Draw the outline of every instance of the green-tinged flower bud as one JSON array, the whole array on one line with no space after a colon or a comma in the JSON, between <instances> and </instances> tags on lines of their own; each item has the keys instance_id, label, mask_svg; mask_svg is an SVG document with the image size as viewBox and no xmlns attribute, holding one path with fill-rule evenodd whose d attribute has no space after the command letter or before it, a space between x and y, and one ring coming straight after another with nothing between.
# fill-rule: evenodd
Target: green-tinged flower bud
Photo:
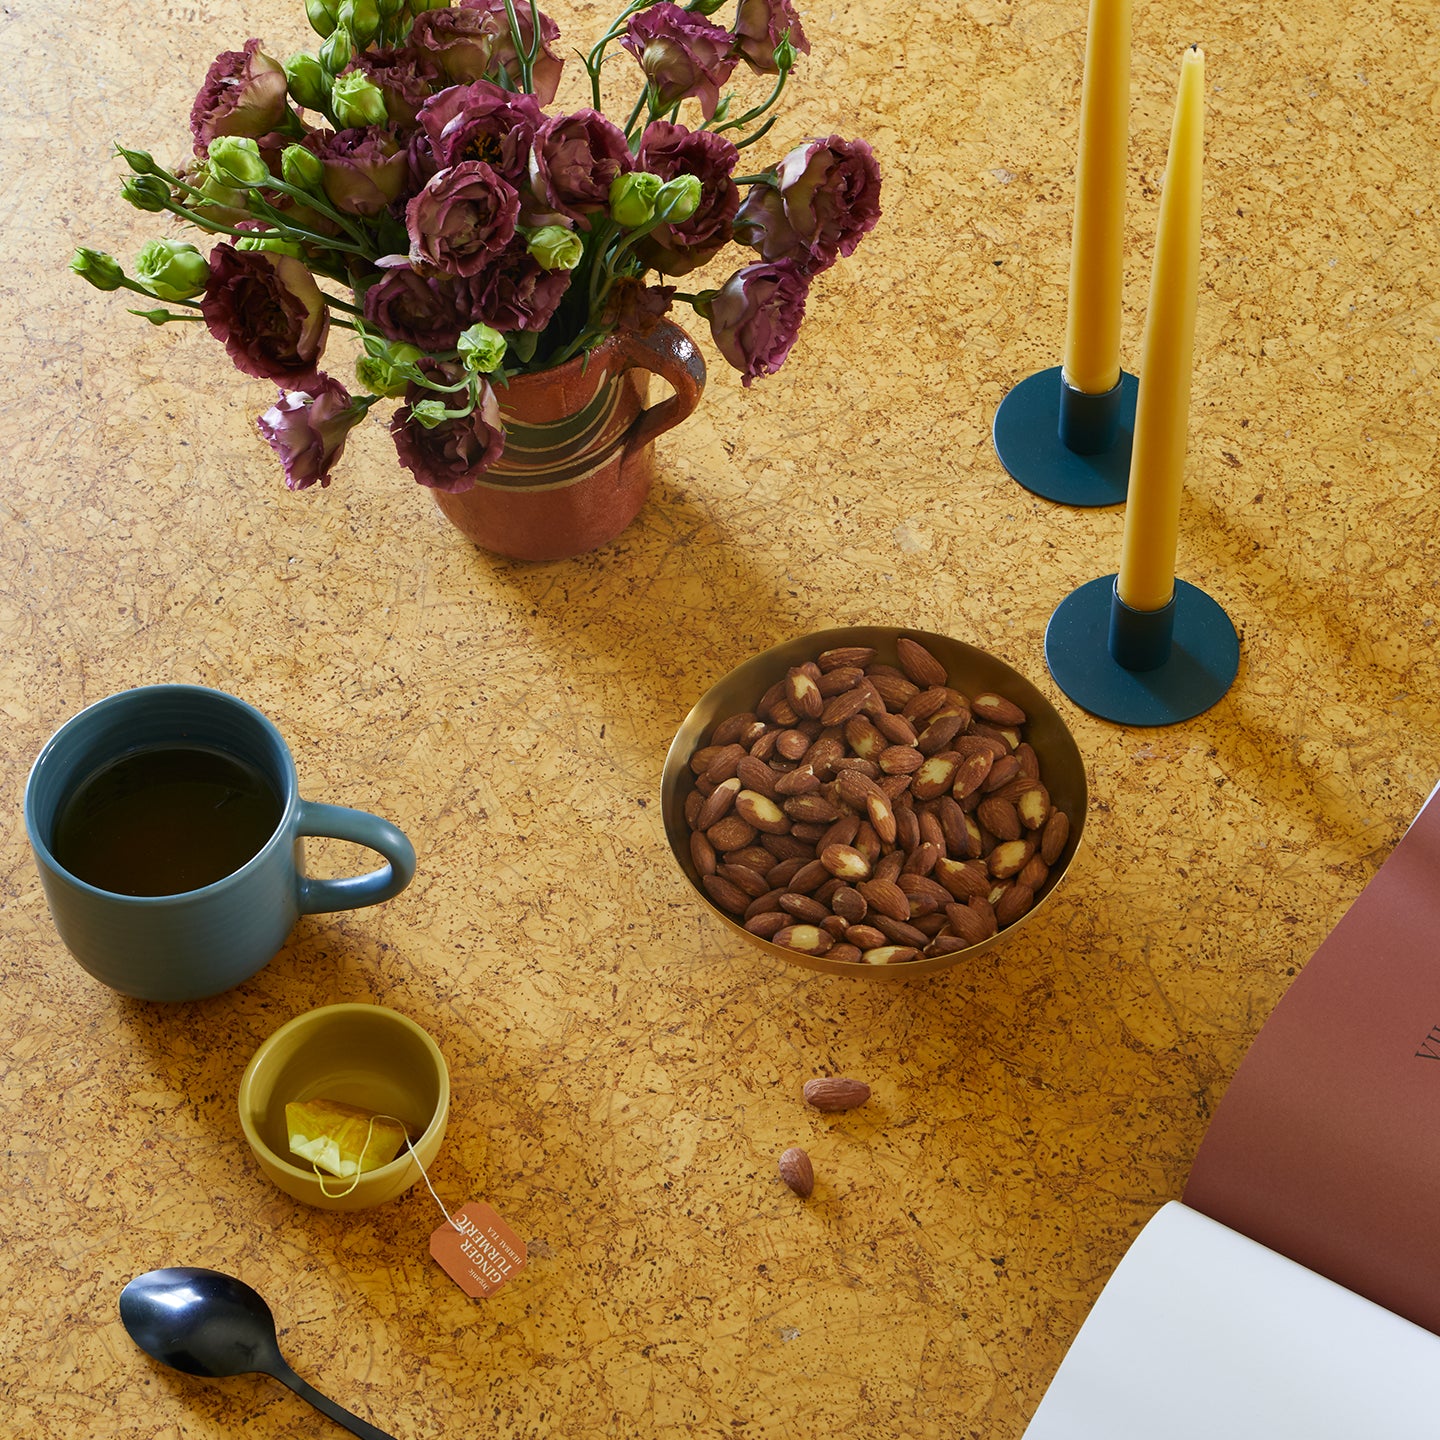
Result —
<instances>
[{"instance_id":1,"label":"green-tinged flower bud","mask_svg":"<svg viewBox=\"0 0 1440 1440\"><path fill-rule=\"evenodd\" d=\"M655 201L655 218L658 223L677 224L689 219L696 211L702 197L702 185L699 177L691 174L681 174L668 181L661 187Z\"/></svg>"},{"instance_id":2,"label":"green-tinged flower bud","mask_svg":"<svg viewBox=\"0 0 1440 1440\"><path fill-rule=\"evenodd\" d=\"M332 77L340 74L352 61L355 51L353 36L346 26L338 25L322 44L319 51L319 60L325 71Z\"/></svg>"},{"instance_id":3,"label":"green-tinged flower bud","mask_svg":"<svg viewBox=\"0 0 1440 1440\"><path fill-rule=\"evenodd\" d=\"M237 189L222 180L207 163L199 167L189 182L203 194L204 200L198 203L199 208L216 208L236 212L235 219L242 218L248 213L248 198L245 190Z\"/></svg>"},{"instance_id":4,"label":"green-tinged flower bud","mask_svg":"<svg viewBox=\"0 0 1440 1440\"><path fill-rule=\"evenodd\" d=\"M282 179L293 187L318 194L322 187L324 168L322 161L313 152L298 144L285 146L281 156Z\"/></svg>"},{"instance_id":5,"label":"green-tinged flower bud","mask_svg":"<svg viewBox=\"0 0 1440 1440\"><path fill-rule=\"evenodd\" d=\"M779 73L784 74L790 71L796 63L797 54L789 38L788 30L772 54Z\"/></svg>"},{"instance_id":6,"label":"green-tinged flower bud","mask_svg":"<svg viewBox=\"0 0 1440 1440\"><path fill-rule=\"evenodd\" d=\"M138 253L135 260L135 278L160 299L170 301L188 300L204 291L209 278L209 263L195 246L187 242L165 238L148 241Z\"/></svg>"},{"instance_id":7,"label":"green-tinged flower bud","mask_svg":"<svg viewBox=\"0 0 1440 1440\"><path fill-rule=\"evenodd\" d=\"M317 57L309 53L301 52L292 56L283 63L290 97L302 108L323 112L328 104L330 79Z\"/></svg>"},{"instance_id":8,"label":"green-tinged flower bud","mask_svg":"<svg viewBox=\"0 0 1440 1440\"><path fill-rule=\"evenodd\" d=\"M337 123L343 128L360 128L385 125L388 118L384 96L380 89L361 71L352 71L339 76L334 80L331 93L332 110Z\"/></svg>"},{"instance_id":9,"label":"green-tinged flower bud","mask_svg":"<svg viewBox=\"0 0 1440 1440\"><path fill-rule=\"evenodd\" d=\"M580 236L574 231L558 225L546 225L528 233L527 252L547 271L573 271L580 263L583 257L583 243Z\"/></svg>"},{"instance_id":10,"label":"green-tinged flower bud","mask_svg":"<svg viewBox=\"0 0 1440 1440\"><path fill-rule=\"evenodd\" d=\"M367 335L366 344L368 352L356 361L356 375L360 383L373 394L388 398L398 398L404 395L410 381L418 375L416 364L423 353L418 347L402 343L378 342Z\"/></svg>"},{"instance_id":11,"label":"green-tinged flower bud","mask_svg":"<svg viewBox=\"0 0 1440 1440\"><path fill-rule=\"evenodd\" d=\"M313 30L323 38L328 36L335 30L337 5L336 0L305 0L305 12Z\"/></svg>"},{"instance_id":12,"label":"green-tinged flower bud","mask_svg":"<svg viewBox=\"0 0 1440 1440\"><path fill-rule=\"evenodd\" d=\"M728 119L732 105L733 95L728 93L717 102L714 114L711 118L711 124L718 124Z\"/></svg>"},{"instance_id":13,"label":"green-tinged flower bud","mask_svg":"<svg viewBox=\"0 0 1440 1440\"><path fill-rule=\"evenodd\" d=\"M277 235L248 234L237 238L233 241L236 250L248 250L265 251L288 255L298 259L304 259L304 249L300 242Z\"/></svg>"},{"instance_id":14,"label":"green-tinged flower bud","mask_svg":"<svg viewBox=\"0 0 1440 1440\"><path fill-rule=\"evenodd\" d=\"M380 16L387 21L393 19L404 7L405 0L377 0L377 6Z\"/></svg>"},{"instance_id":15,"label":"green-tinged flower bud","mask_svg":"<svg viewBox=\"0 0 1440 1440\"><path fill-rule=\"evenodd\" d=\"M477 374L488 374L501 367L506 349L506 340L500 332L483 323L476 323L467 328L459 337L457 348L466 368Z\"/></svg>"},{"instance_id":16,"label":"green-tinged flower bud","mask_svg":"<svg viewBox=\"0 0 1440 1440\"><path fill-rule=\"evenodd\" d=\"M171 321L189 320L196 317L185 315L180 315L162 308L156 308L149 310L130 309L128 313L145 319L155 326L161 326Z\"/></svg>"},{"instance_id":17,"label":"green-tinged flower bud","mask_svg":"<svg viewBox=\"0 0 1440 1440\"><path fill-rule=\"evenodd\" d=\"M616 222L628 229L638 229L649 225L654 217L655 203L662 186L661 177L642 171L618 174L611 183L608 195L610 214Z\"/></svg>"},{"instance_id":18,"label":"green-tinged flower bud","mask_svg":"<svg viewBox=\"0 0 1440 1440\"><path fill-rule=\"evenodd\" d=\"M443 400L421 400L410 407L412 418L426 429L433 429L447 419L447 406Z\"/></svg>"},{"instance_id":19,"label":"green-tinged flower bud","mask_svg":"<svg viewBox=\"0 0 1440 1440\"><path fill-rule=\"evenodd\" d=\"M170 198L170 186L157 176L149 175L132 176L122 182L121 188L123 197L138 209L151 213L158 213L166 209Z\"/></svg>"},{"instance_id":20,"label":"green-tinged flower bud","mask_svg":"<svg viewBox=\"0 0 1440 1440\"><path fill-rule=\"evenodd\" d=\"M257 142L253 138L236 136L220 136L209 142L208 157L211 173L222 184L234 186L257 186L271 182L272 176L260 154Z\"/></svg>"},{"instance_id":21,"label":"green-tinged flower bud","mask_svg":"<svg viewBox=\"0 0 1440 1440\"><path fill-rule=\"evenodd\" d=\"M124 279L124 271L118 262L109 254L84 247L79 247L70 261L70 269L101 291L112 291L121 287Z\"/></svg>"},{"instance_id":22,"label":"green-tinged flower bud","mask_svg":"<svg viewBox=\"0 0 1440 1440\"><path fill-rule=\"evenodd\" d=\"M135 174L147 175L156 173L158 168L153 158L148 152L132 150L122 146L117 143L115 148L117 153L125 159Z\"/></svg>"},{"instance_id":23,"label":"green-tinged flower bud","mask_svg":"<svg viewBox=\"0 0 1440 1440\"><path fill-rule=\"evenodd\" d=\"M374 37L379 27L379 11L375 0L344 0L337 12L337 21L351 31L358 47L363 49Z\"/></svg>"}]
</instances>

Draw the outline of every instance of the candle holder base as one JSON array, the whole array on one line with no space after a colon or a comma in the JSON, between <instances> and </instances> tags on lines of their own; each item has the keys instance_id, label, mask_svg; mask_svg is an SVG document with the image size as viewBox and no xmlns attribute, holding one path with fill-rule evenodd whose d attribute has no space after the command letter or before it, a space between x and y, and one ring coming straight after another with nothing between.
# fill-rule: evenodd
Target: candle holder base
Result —
<instances>
[{"instance_id":1,"label":"candle holder base","mask_svg":"<svg viewBox=\"0 0 1440 1440\"><path fill-rule=\"evenodd\" d=\"M1045 634L1045 658L1053 679L1070 700L1100 718L1129 726L1156 727L1178 723L1205 712L1224 696L1239 671L1239 639L1224 609L1200 589L1177 578L1171 605L1161 612L1138 612L1123 604L1115 593L1114 574L1085 583L1063 600L1053 613ZM1114 658L1116 649L1136 668L1128 668Z\"/></svg>"},{"instance_id":2,"label":"candle holder base","mask_svg":"<svg viewBox=\"0 0 1440 1440\"><path fill-rule=\"evenodd\" d=\"M992 436L997 455L1009 475L1028 491L1059 503L1090 508L1122 504L1127 492L1138 387L1138 377L1123 372L1115 388L1103 396L1089 396L1066 385L1059 365L1026 377L1008 392L995 413ZM1090 454L1084 451L1098 442L1102 447Z\"/></svg>"}]
</instances>

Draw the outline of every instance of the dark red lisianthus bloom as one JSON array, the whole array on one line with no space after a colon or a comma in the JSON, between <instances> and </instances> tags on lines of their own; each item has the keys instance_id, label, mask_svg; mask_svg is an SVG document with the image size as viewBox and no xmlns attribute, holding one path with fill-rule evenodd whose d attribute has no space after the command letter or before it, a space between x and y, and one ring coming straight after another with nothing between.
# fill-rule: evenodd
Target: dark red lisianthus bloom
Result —
<instances>
[{"instance_id":1,"label":"dark red lisianthus bloom","mask_svg":"<svg viewBox=\"0 0 1440 1440\"><path fill-rule=\"evenodd\" d=\"M224 51L213 62L192 106L190 122L196 155L204 155L212 139L225 135L260 137L280 125L287 110L287 81L282 65L259 51L260 40L251 38L242 51Z\"/></svg>"},{"instance_id":2,"label":"dark red lisianthus bloom","mask_svg":"<svg viewBox=\"0 0 1440 1440\"><path fill-rule=\"evenodd\" d=\"M417 116L436 170L446 168L465 160L482 161L518 190L527 182L530 150L537 130L545 118L539 102L532 94L508 92L484 79L465 86L453 86L430 97L421 108Z\"/></svg>"},{"instance_id":3,"label":"dark red lisianthus bloom","mask_svg":"<svg viewBox=\"0 0 1440 1440\"><path fill-rule=\"evenodd\" d=\"M361 72L379 89L384 97L389 124L398 127L409 127L441 78L439 68L423 55L399 48L359 50L347 70Z\"/></svg>"},{"instance_id":4,"label":"dark red lisianthus bloom","mask_svg":"<svg viewBox=\"0 0 1440 1440\"><path fill-rule=\"evenodd\" d=\"M387 269L382 278L366 291L363 303L365 318L389 340L411 344L424 351L453 350L465 323L460 312L461 296L454 282L447 277L422 275L410 267Z\"/></svg>"},{"instance_id":5,"label":"dark red lisianthus bloom","mask_svg":"<svg viewBox=\"0 0 1440 1440\"><path fill-rule=\"evenodd\" d=\"M276 404L257 418L258 429L282 462L287 487L293 490L305 489L318 481L322 487L329 485L331 468L342 457L347 435L365 413L366 406L357 406L343 385L321 372L302 389L280 390Z\"/></svg>"},{"instance_id":6,"label":"dark red lisianthus bloom","mask_svg":"<svg viewBox=\"0 0 1440 1440\"><path fill-rule=\"evenodd\" d=\"M440 398L436 392L413 384L407 388L406 405L397 410L391 422L391 433L400 462L411 471L417 482L428 487L454 493L472 489L479 478L500 458L505 443L498 402L488 382L482 382L481 402L467 417L444 421L430 430L414 419L411 407L425 400ZM427 365L438 377L452 383L459 376L458 368Z\"/></svg>"},{"instance_id":7,"label":"dark red lisianthus bloom","mask_svg":"<svg viewBox=\"0 0 1440 1440\"><path fill-rule=\"evenodd\" d=\"M481 271L513 238L519 213L519 198L515 189L481 161L465 161L437 172L406 206L406 224L411 244L410 257L413 264L432 267L450 275L471 276Z\"/></svg>"},{"instance_id":8,"label":"dark red lisianthus bloom","mask_svg":"<svg viewBox=\"0 0 1440 1440\"><path fill-rule=\"evenodd\" d=\"M749 387L754 377L774 373L785 360L797 337L804 313L810 279L794 260L784 259L773 262L759 262L740 268L708 302L708 315L713 339L728 362L742 372L744 386Z\"/></svg>"},{"instance_id":9,"label":"dark red lisianthus bloom","mask_svg":"<svg viewBox=\"0 0 1440 1440\"><path fill-rule=\"evenodd\" d=\"M853 252L863 235L873 228L880 216L881 173L870 146L863 140L847 141L833 135L827 139L810 139L788 153L776 168L777 186L755 185L740 208L734 229L736 240L757 249L765 259L795 258L813 275Z\"/></svg>"},{"instance_id":10,"label":"dark red lisianthus bloom","mask_svg":"<svg viewBox=\"0 0 1440 1440\"><path fill-rule=\"evenodd\" d=\"M323 167L322 186L332 205L344 213L371 218L382 213L405 192L409 173L408 155L390 132L381 126L341 130L337 133L315 130L300 142L321 160Z\"/></svg>"},{"instance_id":11,"label":"dark red lisianthus bloom","mask_svg":"<svg viewBox=\"0 0 1440 1440\"><path fill-rule=\"evenodd\" d=\"M700 179L703 191L698 209L684 222L657 226L636 245L636 252L646 264L666 275L681 276L709 261L731 238L731 227L740 205L739 189L730 178L738 158L738 149L727 137L706 131L695 131L661 120L646 126L637 158L639 168L667 180L686 173Z\"/></svg>"},{"instance_id":12,"label":"dark red lisianthus bloom","mask_svg":"<svg viewBox=\"0 0 1440 1440\"><path fill-rule=\"evenodd\" d=\"M534 29L528 4L517 1L514 6L519 27L521 42L527 53L532 47L537 48L531 78L533 92L541 105L550 105L557 92L564 62L550 48L560 35L559 26L543 13L539 13L540 34L538 47L534 47ZM518 92L521 82L521 69L510 27L504 0L460 0L463 8L486 15L495 37L489 74L498 81L503 71L510 86Z\"/></svg>"},{"instance_id":13,"label":"dark red lisianthus bloom","mask_svg":"<svg viewBox=\"0 0 1440 1440\"><path fill-rule=\"evenodd\" d=\"M200 307L209 331L224 344L233 362L243 373L294 385L313 379L328 336L329 313L317 284L301 260L276 252L260 250L240 251L222 241L209 254L210 276Z\"/></svg>"},{"instance_id":14,"label":"dark red lisianthus bloom","mask_svg":"<svg viewBox=\"0 0 1440 1440\"><path fill-rule=\"evenodd\" d=\"M610 185L617 176L636 168L623 132L603 114L587 108L569 115L558 115L545 120L536 131L531 156L531 181L540 200L571 219L580 220L608 206Z\"/></svg>"},{"instance_id":15,"label":"dark red lisianthus bloom","mask_svg":"<svg viewBox=\"0 0 1440 1440\"><path fill-rule=\"evenodd\" d=\"M466 323L481 321L502 332L543 330L555 313L571 282L571 271L546 271L528 252L523 240L518 237L509 247L467 282L470 301Z\"/></svg>"},{"instance_id":16,"label":"dark red lisianthus bloom","mask_svg":"<svg viewBox=\"0 0 1440 1440\"><path fill-rule=\"evenodd\" d=\"M666 109L689 97L698 99L706 120L713 119L721 88L729 79L740 57L732 51L733 38L729 32L700 15L664 0L632 16L620 45L637 58L656 93L659 109Z\"/></svg>"},{"instance_id":17,"label":"dark red lisianthus bloom","mask_svg":"<svg viewBox=\"0 0 1440 1440\"><path fill-rule=\"evenodd\" d=\"M601 318L603 324L612 329L629 330L641 335L648 334L670 309L676 286L647 286L637 278L625 277L616 282L606 299Z\"/></svg>"},{"instance_id":18,"label":"dark red lisianthus bloom","mask_svg":"<svg viewBox=\"0 0 1440 1440\"><path fill-rule=\"evenodd\" d=\"M774 61L774 51L786 36L795 51L809 54L811 48L790 0L740 0L734 25L734 50L756 73L779 74L779 68Z\"/></svg>"}]
</instances>

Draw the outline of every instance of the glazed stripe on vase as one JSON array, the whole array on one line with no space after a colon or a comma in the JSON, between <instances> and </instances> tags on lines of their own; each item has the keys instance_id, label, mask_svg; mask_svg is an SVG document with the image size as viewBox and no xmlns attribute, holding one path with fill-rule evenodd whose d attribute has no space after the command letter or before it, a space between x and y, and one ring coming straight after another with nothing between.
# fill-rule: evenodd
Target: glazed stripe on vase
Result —
<instances>
[{"instance_id":1,"label":"glazed stripe on vase","mask_svg":"<svg viewBox=\"0 0 1440 1440\"><path fill-rule=\"evenodd\" d=\"M500 459L477 483L496 489L552 490L575 484L593 474L608 461L628 431L631 423L621 408L621 387L629 382L623 373L602 384L594 397L578 412L551 420L535 421L516 419L505 412L503 391L500 396L505 428L505 449Z\"/></svg>"}]
</instances>

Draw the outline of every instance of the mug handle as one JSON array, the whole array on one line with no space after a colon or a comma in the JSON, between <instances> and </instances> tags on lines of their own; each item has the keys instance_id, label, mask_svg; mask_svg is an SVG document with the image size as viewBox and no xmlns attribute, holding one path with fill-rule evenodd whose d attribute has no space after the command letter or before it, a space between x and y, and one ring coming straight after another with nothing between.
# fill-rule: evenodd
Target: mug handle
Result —
<instances>
[{"instance_id":1,"label":"mug handle","mask_svg":"<svg viewBox=\"0 0 1440 1440\"><path fill-rule=\"evenodd\" d=\"M675 394L642 411L632 424L624 442L626 456L633 454L688 417L698 406L706 383L707 371L704 358L688 334L670 321L661 320L645 334L629 331L622 332L624 369L640 368L658 375L673 387Z\"/></svg>"},{"instance_id":2,"label":"mug handle","mask_svg":"<svg viewBox=\"0 0 1440 1440\"><path fill-rule=\"evenodd\" d=\"M336 879L315 879L298 875L298 907L301 914L324 913L373 905L395 896L409 884L416 869L416 855L409 839L393 824L368 812L331 804L301 801L295 831L297 837L333 838L354 842L378 852L388 864L367 874Z\"/></svg>"}]
</instances>

